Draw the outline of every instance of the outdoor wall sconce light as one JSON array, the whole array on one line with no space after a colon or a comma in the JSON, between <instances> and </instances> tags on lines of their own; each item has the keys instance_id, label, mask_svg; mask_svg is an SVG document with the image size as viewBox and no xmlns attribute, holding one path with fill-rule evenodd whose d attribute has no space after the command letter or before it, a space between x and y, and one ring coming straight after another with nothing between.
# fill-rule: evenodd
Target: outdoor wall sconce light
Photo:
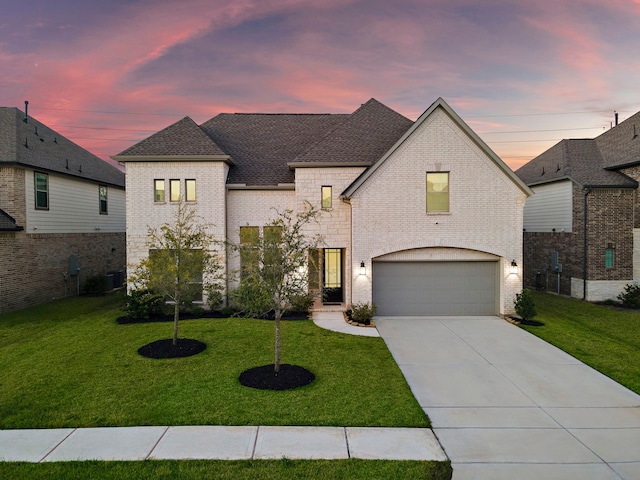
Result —
<instances>
[{"instance_id":1,"label":"outdoor wall sconce light","mask_svg":"<svg viewBox=\"0 0 640 480\"><path fill-rule=\"evenodd\" d=\"M360 266L360 275L366 275L366 269L364 261L361 261Z\"/></svg>"},{"instance_id":2,"label":"outdoor wall sconce light","mask_svg":"<svg viewBox=\"0 0 640 480\"><path fill-rule=\"evenodd\" d=\"M510 274L518 274L518 266L515 260L512 260L510 267Z\"/></svg>"}]
</instances>

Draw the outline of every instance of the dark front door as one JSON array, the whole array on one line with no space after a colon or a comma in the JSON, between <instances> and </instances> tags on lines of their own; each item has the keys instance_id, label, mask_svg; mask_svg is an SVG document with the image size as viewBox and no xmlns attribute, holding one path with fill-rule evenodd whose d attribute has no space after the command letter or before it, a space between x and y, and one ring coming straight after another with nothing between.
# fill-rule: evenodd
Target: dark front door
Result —
<instances>
[{"instance_id":1,"label":"dark front door","mask_svg":"<svg viewBox=\"0 0 640 480\"><path fill-rule=\"evenodd\" d=\"M343 303L343 258L342 249L323 249L323 284L322 293L323 303Z\"/></svg>"}]
</instances>

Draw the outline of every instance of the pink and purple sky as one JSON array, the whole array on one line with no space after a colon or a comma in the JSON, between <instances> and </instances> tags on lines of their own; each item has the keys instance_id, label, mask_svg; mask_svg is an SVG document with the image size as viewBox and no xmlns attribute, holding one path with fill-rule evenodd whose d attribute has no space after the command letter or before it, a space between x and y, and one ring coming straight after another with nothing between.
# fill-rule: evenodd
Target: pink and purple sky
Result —
<instances>
[{"instance_id":1,"label":"pink and purple sky","mask_svg":"<svg viewBox=\"0 0 640 480\"><path fill-rule=\"evenodd\" d=\"M105 160L187 115L200 124L220 112L349 113L372 97L414 120L441 96L513 170L564 138L593 138L609 128L617 110L621 121L640 110L640 0L538 0L530 2L506 0L96 0L4 0L0 22L0 106L23 108L28 99L30 114Z\"/></svg>"}]
</instances>

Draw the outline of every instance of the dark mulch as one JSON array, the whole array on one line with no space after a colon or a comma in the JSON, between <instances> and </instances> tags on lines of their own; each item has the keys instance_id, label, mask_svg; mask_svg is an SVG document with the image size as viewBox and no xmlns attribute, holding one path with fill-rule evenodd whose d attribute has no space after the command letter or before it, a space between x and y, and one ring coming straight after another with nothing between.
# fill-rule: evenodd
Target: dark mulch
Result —
<instances>
[{"instance_id":1,"label":"dark mulch","mask_svg":"<svg viewBox=\"0 0 640 480\"><path fill-rule=\"evenodd\" d=\"M538 326L543 326L546 325L542 322L534 320L527 320L523 319L517 315L510 315L506 318L509 320L513 323L517 325Z\"/></svg>"},{"instance_id":2,"label":"dark mulch","mask_svg":"<svg viewBox=\"0 0 640 480\"><path fill-rule=\"evenodd\" d=\"M241 384L253 388L265 390L284 390L298 388L310 384L315 379L315 375L307 369L299 366L287 364L280 364L280 370L277 374L274 370L274 364L271 364L249 369L242 372L239 378Z\"/></svg>"},{"instance_id":3,"label":"dark mulch","mask_svg":"<svg viewBox=\"0 0 640 480\"><path fill-rule=\"evenodd\" d=\"M163 339L152 342L138 349L138 353L143 356L149 358L162 359L188 357L200 353L206 349L206 344L202 342L192 339L179 338L175 346L172 339Z\"/></svg>"},{"instance_id":4,"label":"dark mulch","mask_svg":"<svg viewBox=\"0 0 640 480\"><path fill-rule=\"evenodd\" d=\"M127 316L123 316L116 319L117 324L133 324L142 323L165 322L171 322L175 320L173 314L168 314L166 315L161 315L153 316L147 319L134 318ZM200 314L180 313L180 321L184 320L208 318L228 318L229 314L224 314L219 311L206 311ZM288 312L282 315L282 320L307 320L310 315L306 312ZM263 319L274 320L274 316L272 312L262 317Z\"/></svg>"}]
</instances>

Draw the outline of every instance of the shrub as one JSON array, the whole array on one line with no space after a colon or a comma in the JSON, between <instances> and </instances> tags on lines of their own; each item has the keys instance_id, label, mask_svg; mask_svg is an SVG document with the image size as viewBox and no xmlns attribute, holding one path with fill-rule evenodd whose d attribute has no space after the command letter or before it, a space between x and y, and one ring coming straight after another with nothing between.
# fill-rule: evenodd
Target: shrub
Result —
<instances>
[{"instance_id":1,"label":"shrub","mask_svg":"<svg viewBox=\"0 0 640 480\"><path fill-rule=\"evenodd\" d=\"M537 314L535 307L534 301L530 290L524 288L521 292L516 294L516 299L514 302L515 309L517 314L524 320L530 320L534 318Z\"/></svg>"},{"instance_id":2,"label":"shrub","mask_svg":"<svg viewBox=\"0 0 640 480\"><path fill-rule=\"evenodd\" d=\"M313 294L307 293L306 294L294 295L290 298L291 311L300 312L309 312L314 303L315 298L314 298Z\"/></svg>"},{"instance_id":3,"label":"shrub","mask_svg":"<svg viewBox=\"0 0 640 480\"><path fill-rule=\"evenodd\" d=\"M140 289L136 290L132 290L127 296L126 309L127 316L131 318L147 320L152 316L160 315L164 312L165 303L163 298L160 294L155 294L145 289Z\"/></svg>"},{"instance_id":4,"label":"shrub","mask_svg":"<svg viewBox=\"0 0 640 480\"><path fill-rule=\"evenodd\" d=\"M270 293L257 282L251 281L243 281L238 288L231 291L229 295L232 307L236 310L249 317L260 318L267 314L272 308L272 301Z\"/></svg>"},{"instance_id":5,"label":"shrub","mask_svg":"<svg viewBox=\"0 0 640 480\"><path fill-rule=\"evenodd\" d=\"M95 275L90 277L86 279L83 289L83 293L86 295L100 295L104 294L104 288L105 290L104 281L104 277L99 275Z\"/></svg>"},{"instance_id":6,"label":"shrub","mask_svg":"<svg viewBox=\"0 0 640 480\"><path fill-rule=\"evenodd\" d=\"M210 310L219 310L223 305L223 294L221 290L218 285L214 284L210 284L205 287L207 298L207 304Z\"/></svg>"},{"instance_id":7,"label":"shrub","mask_svg":"<svg viewBox=\"0 0 640 480\"><path fill-rule=\"evenodd\" d=\"M623 292L616 297L626 306L630 308L640 308L640 286L636 283L631 284L627 284L624 288Z\"/></svg>"},{"instance_id":8,"label":"shrub","mask_svg":"<svg viewBox=\"0 0 640 480\"><path fill-rule=\"evenodd\" d=\"M376 313L377 309L376 305L372 303L372 304L361 302L352 305L350 309L351 311L350 319L355 322L368 325L373 317Z\"/></svg>"}]
</instances>

